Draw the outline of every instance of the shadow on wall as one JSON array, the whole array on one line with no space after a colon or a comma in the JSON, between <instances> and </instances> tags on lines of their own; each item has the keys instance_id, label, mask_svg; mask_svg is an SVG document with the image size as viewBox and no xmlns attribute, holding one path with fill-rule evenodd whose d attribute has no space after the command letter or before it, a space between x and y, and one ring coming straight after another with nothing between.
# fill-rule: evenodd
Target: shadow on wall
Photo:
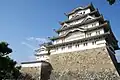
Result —
<instances>
[{"instance_id":1,"label":"shadow on wall","mask_svg":"<svg viewBox=\"0 0 120 80\"><path fill-rule=\"evenodd\" d=\"M41 70L41 80L46 80L50 79L50 76L53 69L50 63L45 61L42 61Z\"/></svg>"}]
</instances>

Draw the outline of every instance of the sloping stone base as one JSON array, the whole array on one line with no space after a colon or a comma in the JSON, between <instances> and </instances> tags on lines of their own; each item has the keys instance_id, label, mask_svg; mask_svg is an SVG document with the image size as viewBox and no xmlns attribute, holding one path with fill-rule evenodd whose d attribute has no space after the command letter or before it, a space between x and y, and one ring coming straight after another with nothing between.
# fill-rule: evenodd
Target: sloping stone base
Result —
<instances>
[{"instance_id":1,"label":"sloping stone base","mask_svg":"<svg viewBox=\"0 0 120 80\"><path fill-rule=\"evenodd\" d=\"M105 48L107 47L101 47L103 48L98 48L94 49L81 51L77 52L65 53L59 54L55 54L50 56L50 62L54 70L53 71L51 75L51 80L120 80L116 69L110 56L108 55L112 53L108 53L107 49Z\"/></svg>"},{"instance_id":2,"label":"sloping stone base","mask_svg":"<svg viewBox=\"0 0 120 80\"><path fill-rule=\"evenodd\" d=\"M39 76L40 78L41 72L40 74L41 68L39 67L22 67L21 71L22 73L31 75L32 77L33 78L37 80L38 80Z\"/></svg>"}]
</instances>

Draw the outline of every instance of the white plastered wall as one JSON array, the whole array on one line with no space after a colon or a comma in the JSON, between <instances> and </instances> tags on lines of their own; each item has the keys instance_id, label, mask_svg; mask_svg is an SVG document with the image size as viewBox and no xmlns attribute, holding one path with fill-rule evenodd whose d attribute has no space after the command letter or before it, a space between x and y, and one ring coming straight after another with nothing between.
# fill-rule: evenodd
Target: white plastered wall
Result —
<instances>
[{"instance_id":1,"label":"white plastered wall","mask_svg":"<svg viewBox=\"0 0 120 80\"><path fill-rule=\"evenodd\" d=\"M40 63L31 63L21 64L22 67L40 67L42 63L38 62Z\"/></svg>"},{"instance_id":2,"label":"white plastered wall","mask_svg":"<svg viewBox=\"0 0 120 80\"><path fill-rule=\"evenodd\" d=\"M99 31L100 32L100 34L104 34L104 30L103 29L95 30L95 31L90 31L90 32L87 32L86 36L85 33L82 32L76 33L74 34L74 32L73 31L75 30L79 30L79 28L78 29L77 28L64 32L65 34L64 35L69 34L69 32L73 32L71 36L68 36L68 37L66 36L64 39L61 39L61 38L54 41L53 43L55 45L55 44L60 44L60 43L69 42L69 41L77 40L77 39L81 39L86 37L90 37L87 35L88 33L91 33L91 36L99 35L99 34L96 34L96 31ZM88 24L88 28L95 27L95 26L99 26L99 22L94 22L94 23ZM84 27L85 25L80 27L83 28L85 30L87 29ZM95 23L96 25L92 26L92 24L94 24ZM74 34L74 35L73 34Z\"/></svg>"},{"instance_id":3,"label":"white plastered wall","mask_svg":"<svg viewBox=\"0 0 120 80\"><path fill-rule=\"evenodd\" d=\"M93 41L87 41L87 46L82 45L84 44L84 42L83 43L79 43L79 47L76 47L75 44L72 44L72 48L71 49L68 49L68 45L65 45L65 49L62 49L62 46L61 47L58 47L58 49L57 50L55 49L51 52L51 56L52 54L66 53L66 52L74 52L74 51L80 51L80 50L92 49L93 48L103 47L106 46L106 41L104 39L96 40L96 44L93 45L92 43ZM76 44L78 44L77 42ZM86 42L85 42L86 43Z\"/></svg>"},{"instance_id":4,"label":"white plastered wall","mask_svg":"<svg viewBox=\"0 0 120 80\"><path fill-rule=\"evenodd\" d=\"M91 12L90 9L85 9L87 10L81 10L75 13L70 15L69 18L69 20L73 18L72 17L76 15L77 14L78 15L83 14L81 15L87 14Z\"/></svg>"},{"instance_id":5,"label":"white plastered wall","mask_svg":"<svg viewBox=\"0 0 120 80\"><path fill-rule=\"evenodd\" d=\"M36 60L40 61L43 60L41 61L45 61L49 60L49 55L39 55L41 56L36 56Z\"/></svg>"}]
</instances>

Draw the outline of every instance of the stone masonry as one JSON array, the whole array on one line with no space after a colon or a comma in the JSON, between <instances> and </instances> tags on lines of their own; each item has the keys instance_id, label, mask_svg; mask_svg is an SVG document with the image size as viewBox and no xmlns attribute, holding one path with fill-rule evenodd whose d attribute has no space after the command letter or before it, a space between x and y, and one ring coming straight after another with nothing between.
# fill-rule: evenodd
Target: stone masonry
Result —
<instances>
[{"instance_id":1,"label":"stone masonry","mask_svg":"<svg viewBox=\"0 0 120 80\"><path fill-rule=\"evenodd\" d=\"M119 76L114 64L112 60L109 54L112 54L109 52L108 51L106 47L101 47L103 48L99 48L87 50L76 52L65 53L59 54L50 55L50 62L54 70L52 72L51 76L51 80L119 80Z\"/></svg>"},{"instance_id":2,"label":"stone masonry","mask_svg":"<svg viewBox=\"0 0 120 80\"><path fill-rule=\"evenodd\" d=\"M37 80L40 78L41 72L41 67L22 67L21 71L22 73L31 75L32 77L33 78Z\"/></svg>"}]
</instances>

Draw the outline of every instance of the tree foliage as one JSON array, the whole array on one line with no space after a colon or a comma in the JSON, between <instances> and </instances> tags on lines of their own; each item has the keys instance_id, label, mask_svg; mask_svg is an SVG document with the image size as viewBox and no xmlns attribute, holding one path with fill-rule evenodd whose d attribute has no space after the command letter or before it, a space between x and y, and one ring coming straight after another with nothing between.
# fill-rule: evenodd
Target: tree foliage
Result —
<instances>
[{"instance_id":1,"label":"tree foliage","mask_svg":"<svg viewBox=\"0 0 120 80\"><path fill-rule=\"evenodd\" d=\"M106 0L108 1L111 6L113 4L117 1L115 0Z\"/></svg>"},{"instance_id":2,"label":"tree foliage","mask_svg":"<svg viewBox=\"0 0 120 80\"><path fill-rule=\"evenodd\" d=\"M17 78L21 73L19 71L20 69L21 68L16 66L17 62L13 60L9 57L9 54L12 53L12 49L8 47L9 44L5 42L0 42L0 80L5 79L17 79Z\"/></svg>"}]
</instances>

